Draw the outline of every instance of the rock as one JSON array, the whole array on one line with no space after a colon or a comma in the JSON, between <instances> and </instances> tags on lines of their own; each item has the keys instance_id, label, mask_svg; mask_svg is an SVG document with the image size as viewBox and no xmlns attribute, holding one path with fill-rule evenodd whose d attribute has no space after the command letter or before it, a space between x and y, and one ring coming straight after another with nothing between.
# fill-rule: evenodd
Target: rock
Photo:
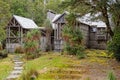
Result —
<instances>
[{"instance_id":1,"label":"rock","mask_svg":"<svg viewBox=\"0 0 120 80\"><path fill-rule=\"evenodd\" d=\"M12 80L19 77L21 75L11 75L7 77L6 80Z\"/></svg>"},{"instance_id":2,"label":"rock","mask_svg":"<svg viewBox=\"0 0 120 80\"><path fill-rule=\"evenodd\" d=\"M23 70L23 67L14 67L14 70Z\"/></svg>"},{"instance_id":3,"label":"rock","mask_svg":"<svg viewBox=\"0 0 120 80\"><path fill-rule=\"evenodd\" d=\"M11 72L11 75L18 75L22 73L22 71L19 71L15 70Z\"/></svg>"}]
</instances>

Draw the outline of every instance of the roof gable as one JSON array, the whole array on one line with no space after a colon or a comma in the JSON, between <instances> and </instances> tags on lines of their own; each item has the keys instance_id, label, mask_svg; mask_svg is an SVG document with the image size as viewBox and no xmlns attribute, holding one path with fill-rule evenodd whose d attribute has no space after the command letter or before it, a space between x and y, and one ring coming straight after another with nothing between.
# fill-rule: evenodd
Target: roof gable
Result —
<instances>
[{"instance_id":1,"label":"roof gable","mask_svg":"<svg viewBox=\"0 0 120 80\"><path fill-rule=\"evenodd\" d=\"M28 18L20 17L22 16L13 15L13 16L18 22L21 26L22 28L29 29L34 29L38 28L38 27L34 21Z\"/></svg>"},{"instance_id":2,"label":"roof gable","mask_svg":"<svg viewBox=\"0 0 120 80\"><path fill-rule=\"evenodd\" d=\"M52 21L54 23L61 19L66 13L62 13L64 14L57 14Z\"/></svg>"}]
</instances>

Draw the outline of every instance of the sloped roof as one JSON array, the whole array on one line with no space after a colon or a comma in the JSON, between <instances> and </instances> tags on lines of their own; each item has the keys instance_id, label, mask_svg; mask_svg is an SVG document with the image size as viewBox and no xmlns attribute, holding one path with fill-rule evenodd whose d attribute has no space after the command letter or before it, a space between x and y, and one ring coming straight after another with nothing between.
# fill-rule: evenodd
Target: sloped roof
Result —
<instances>
[{"instance_id":1,"label":"sloped roof","mask_svg":"<svg viewBox=\"0 0 120 80\"><path fill-rule=\"evenodd\" d=\"M94 17L90 15L92 14L89 13L87 14L86 14L83 16L77 19L79 20L79 21L88 25L93 26L93 25L97 27L106 27L106 25L103 21L99 20L95 21L90 20ZM96 17L100 15L100 13L96 14L93 16Z\"/></svg>"},{"instance_id":2,"label":"sloped roof","mask_svg":"<svg viewBox=\"0 0 120 80\"><path fill-rule=\"evenodd\" d=\"M102 27L106 27L106 25L103 21L99 20L95 21L90 20L94 18L95 17L97 17L102 14L99 12L96 14L95 13L92 17L91 13L85 14L84 16L80 17L79 16L76 20L84 24L91 26ZM63 12L68 15L71 14L67 11Z\"/></svg>"},{"instance_id":3,"label":"sloped roof","mask_svg":"<svg viewBox=\"0 0 120 80\"><path fill-rule=\"evenodd\" d=\"M52 21L54 23L60 19L60 18L66 14L66 12L65 12L61 14L56 14L56 15Z\"/></svg>"},{"instance_id":4,"label":"sloped roof","mask_svg":"<svg viewBox=\"0 0 120 80\"><path fill-rule=\"evenodd\" d=\"M13 16L18 22L21 26L22 28L29 29L35 29L39 28L34 21L28 18L20 17L22 16L13 15Z\"/></svg>"},{"instance_id":5,"label":"sloped roof","mask_svg":"<svg viewBox=\"0 0 120 80\"><path fill-rule=\"evenodd\" d=\"M56 14L53 20L51 21L54 22L60 18L61 16L61 14Z\"/></svg>"}]
</instances>

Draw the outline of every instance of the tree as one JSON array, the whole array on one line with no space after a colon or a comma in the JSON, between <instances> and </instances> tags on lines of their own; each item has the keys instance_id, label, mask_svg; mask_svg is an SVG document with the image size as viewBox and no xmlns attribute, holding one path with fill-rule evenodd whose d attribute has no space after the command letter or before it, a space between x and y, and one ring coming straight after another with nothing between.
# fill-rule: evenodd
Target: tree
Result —
<instances>
[{"instance_id":1,"label":"tree","mask_svg":"<svg viewBox=\"0 0 120 80\"><path fill-rule=\"evenodd\" d=\"M5 38L5 27L7 24L10 17L10 8L9 4L6 4L8 3L1 1L3 0L0 0L0 42L4 40Z\"/></svg>"},{"instance_id":2,"label":"tree","mask_svg":"<svg viewBox=\"0 0 120 80\"><path fill-rule=\"evenodd\" d=\"M28 17L32 19L40 26L42 26L45 20L46 16L46 14L44 10L44 5L42 1L43 0L33 0L35 1L30 1L26 2L28 3L27 9L29 16Z\"/></svg>"},{"instance_id":3,"label":"tree","mask_svg":"<svg viewBox=\"0 0 120 80\"><path fill-rule=\"evenodd\" d=\"M114 33L114 37L113 35L112 41L109 41L108 48L109 51L114 53L114 57L115 57L117 61L120 61L120 25L119 27L115 28Z\"/></svg>"},{"instance_id":4,"label":"tree","mask_svg":"<svg viewBox=\"0 0 120 80\"><path fill-rule=\"evenodd\" d=\"M102 18L102 19L106 24L107 28L107 32L110 34L111 38L114 34L111 28L112 27L117 27L115 26L111 26L110 21L109 14L113 15L111 16L112 20L112 22L116 25L118 25L120 22L119 18L120 14L119 15L120 11L119 13L119 7L120 1L116 0L65 0L64 2L63 0L62 6L65 7L70 8L67 10L71 10L73 11L81 14L81 15L85 14L89 12L90 14L90 12L95 13L101 12L102 16L101 14ZM77 8L80 7L80 9Z\"/></svg>"},{"instance_id":5,"label":"tree","mask_svg":"<svg viewBox=\"0 0 120 80\"><path fill-rule=\"evenodd\" d=\"M26 17L26 15L30 15L26 12L28 12L26 7L27 7L26 3L27 5L27 0L23 0L21 1L17 0L13 0L9 3L11 8L10 9L11 12L14 16L14 14L17 15L21 16Z\"/></svg>"},{"instance_id":6,"label":"tree","mask_svg":"<svg viewBox=\"0 0 120 80\"><path fill-rule=\"evenodd\" d=\"M17 15L29 18L33 19L39 26L43 26L42 25L45 19L46 14L43 12L44 8L43 0L20 0L22 1L18 0L6 0L4 1L10 5L10 11L12 14L13 15Z\"/></svg>"},{"instance_id":7,"label":"tree","mask_svg":"<svg viewBox=\"0 0 120 80\"><path fill-rule=\"evenodd\" d=\"M89 5L89 1L85 0L64 0L63 2L62 0L61 6L60 4L61 8L64 8L62 9L66 10L70 12L74 12L82 14L80 15L85 15L83 14L90 12L91 8L90 3Z\"/></svg>"},{"instance_id":8,"label":"tree","mask_svg":"<svg viewBox=\"0 0 120 80\"><path fill-rule=\"evenodd\" d=\"M64 10L60 8L60 3L61 5L62 0L48 0L47 4L46 5L46 9L50 9L55 11L59 13L62 13L63 11Z\"/></svg>"}]
</instances>

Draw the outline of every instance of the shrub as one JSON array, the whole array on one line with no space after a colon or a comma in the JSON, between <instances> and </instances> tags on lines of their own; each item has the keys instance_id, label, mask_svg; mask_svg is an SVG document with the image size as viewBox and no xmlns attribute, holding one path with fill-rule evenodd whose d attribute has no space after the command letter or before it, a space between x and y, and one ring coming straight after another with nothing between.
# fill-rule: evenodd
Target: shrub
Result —
<instances>
[{"instance_id":1,"label":"shrub","mask_svg":"<svg viewBox=\"0 0 120 80\"><path fill-rule=\"evenodd\" d=\"M22 80L36 80L37 76L38 78L38 73L35 69L31 69L30 71L23 73L22 78Z\"/></svg>"},{"instance_id":2,"label":"shrub","mask_svg":"<svg viewBox=\"0 0 120 80\"><path fill-rule=\"evenodd\" d=\"M25 42L24 47L26 54L27 58L30 59L30 58L33 59L39 56L39 52L37 51L40 51L40 34L39 30L31 30L33 31L29 31L25 37Z\"/></svg>"},{"instance_id":3,"label":"shrub","mask_svg":"<svg viewBox=\"0 0 120 80\"><path fill-rule=\"evenodd\" d=\"M24 50L22 46L17 46L15 49L15 53L24 53Z\"/></svg>"},{"instance_id":4,"label":"shrub","mask_svg":"<svg viewBox=\"0 0 120 80\"><path fill-rule=\"evenodd\" d=\"M1 50L3 51L0 51L0 58L6 58L8 55L6 51L5 50Z\"/></svg>"},{"instance_id":5,"label":"shrub","mask_svg":"<svg viewBox=\"0 0 120 80\"><path fill-rule=\"evenodd\" d=\"M115 57L117 61L120 61L120 28L116 28L114 31L114 35L111 41L108 42L108 49L109 51L114 53L114 57Z\"/></svg>"},{"instance_id":6,"label":"shrub","mask_svg":"<svg viewBox=\"0 0 120 80\"><path fill-rule=\"evenodd\" d=\"M63 35L65 43L65 47L64 47L68 54L75 55L76 55L80 58L84 58L85 57L84 50L84 46L82 45L82 41L83 37L81 31L78 29L74 29L70 26L69 25L65 26L65 28L63 30Z\"/></svg>"},{"instance_id":7,"label":"shrub","mask_svg":"<svg viewBox=\"0 0 120 80\"><path fill-rule=\"evenodd\" d=\"M109 80L116 80L116 78L114 74L112 73L114 72L109 72L108 79Z\"/></svg>"},{"instance_id":8,"label":"shrub","mask_svg":"<svg viewBox=\"0 0 120 80\"><path fill-rule=\"evenodd\" d=\"M81 59L85 57L84 48L84 47L80 45L76 45L72 46L67 43L66 42L65 48L65 52L66 50L68 54L73 55L77 55L78 58Z\"/></svg>"}]
</instances>

